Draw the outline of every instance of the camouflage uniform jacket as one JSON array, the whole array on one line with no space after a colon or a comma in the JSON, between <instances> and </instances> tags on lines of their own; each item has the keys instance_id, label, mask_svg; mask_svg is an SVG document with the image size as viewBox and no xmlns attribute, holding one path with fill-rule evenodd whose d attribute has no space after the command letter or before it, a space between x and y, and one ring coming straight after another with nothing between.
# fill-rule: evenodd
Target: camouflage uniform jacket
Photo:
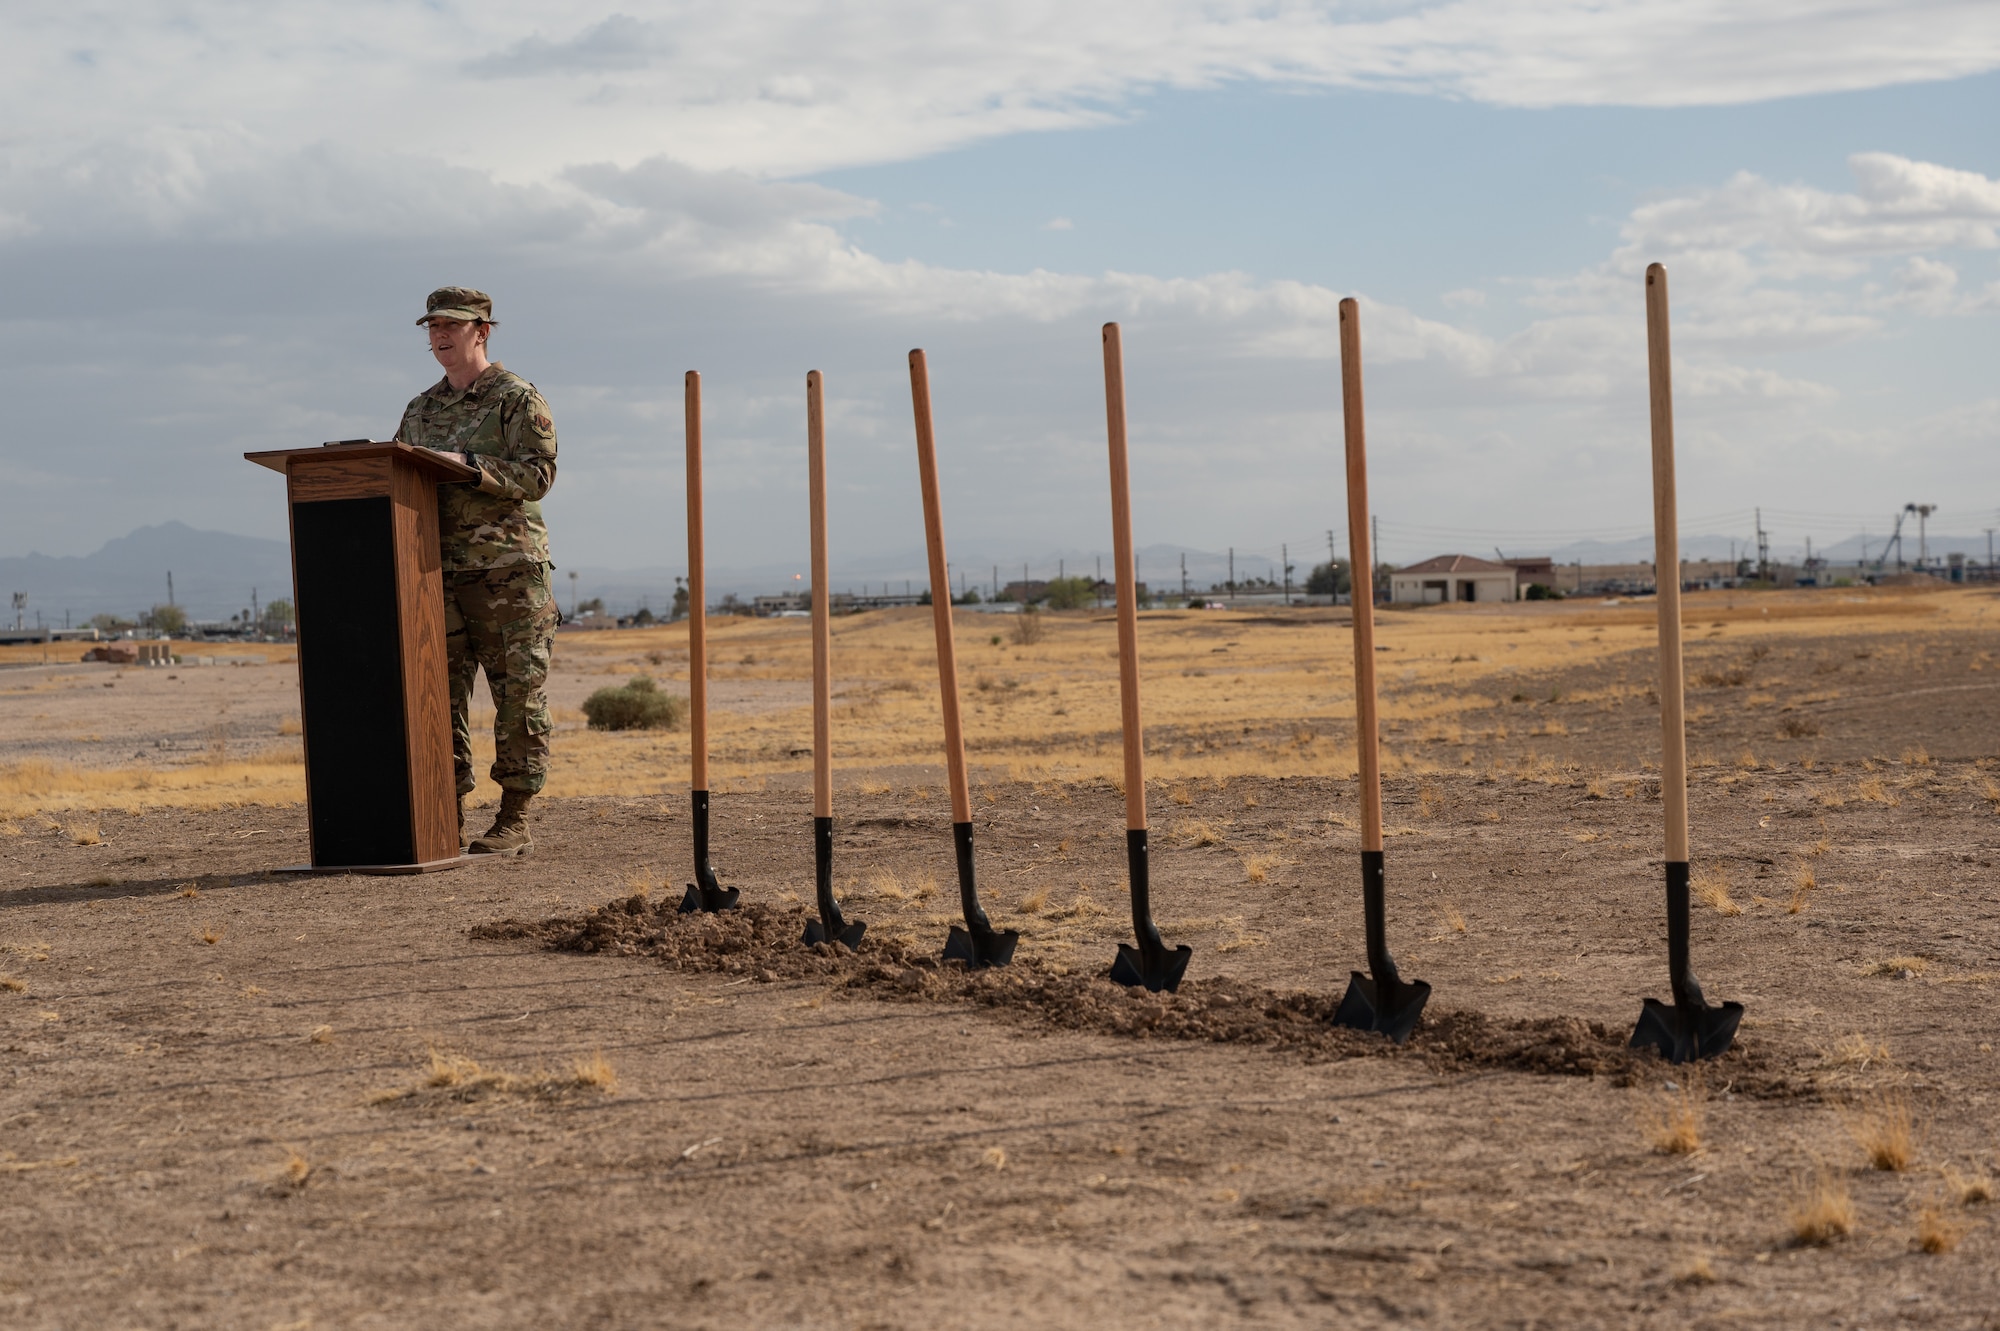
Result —
<instances>
[{"instance_id":1,"label":"camouflage uniform jacket","mask_svg":"<svg viewBox=\"0 0 2000 1331\"><path fill-rule=\"evenodd\" d=\"M411 401L394 438L401 442L446 451L465 451L482 473L481 481L439 486L442 569L447 573L550 561L546 529L537 501L551 488L556 472L557 439L547 404L533 385L494 362L462 392L443 380Z\"/></svg>"}]
</instances>

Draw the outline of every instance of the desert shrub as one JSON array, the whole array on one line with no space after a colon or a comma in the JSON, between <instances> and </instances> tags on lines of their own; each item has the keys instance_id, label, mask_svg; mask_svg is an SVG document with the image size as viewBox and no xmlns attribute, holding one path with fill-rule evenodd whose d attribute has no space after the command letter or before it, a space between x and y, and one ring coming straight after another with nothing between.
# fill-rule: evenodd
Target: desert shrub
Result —
<instances>
[{"instance_id":1,"label":"desert shrub","mask_svg":"<svg viewBox=\"0 0 2000 1331\"><path fill-rule=\"evenodd\" d=\"M584 701L582 708L591 729L608 730L641 729L678 729L685 715L686 703L684 699L660 691L652 677L641 674L625 685L598 689Z\"/></svg>"},{"instance_id":2,"label":"desert shrub","mask_svg":"<svg viewBox=\"0 0 2000 1331\"><path fill-rule=\"evenodd\" d=\"M1043 633L1043 625L1040 613L1033 606L1024 606L1021 612L1015 616L1011 627L1013 640L1018 645L1032 645L1041 641Z\"/></svg>"},{"instance_id":3,"label":"desert shrub","mask_svg":"<svg viewBox=\"0 0 2000 1331\"><path fill-rule=\"evenodd\" d=\"M1546 584L1532 583L1524 590L1523 599L1531 601L1556 600L1564 599L1564 594L1558 589Z\"/></svg>"}]
</instances>

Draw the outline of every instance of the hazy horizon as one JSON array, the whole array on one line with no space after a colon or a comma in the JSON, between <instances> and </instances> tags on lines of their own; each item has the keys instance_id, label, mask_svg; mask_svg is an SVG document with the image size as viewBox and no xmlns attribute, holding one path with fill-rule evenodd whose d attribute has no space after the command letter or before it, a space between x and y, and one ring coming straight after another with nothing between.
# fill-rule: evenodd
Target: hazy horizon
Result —
<instances>
[{"instance_id":1,"label":"hazy horizon","mask_svg":"<svg viewBox=\"0 0 2000 1331\"><path fill-rule=\"evenodd\" d=\"M1083 12L1027 0L960 6L682 3L284 6L140 0L111 25L92 11L31 2L16 19L1 99L20 128L0 160L6 554L81 555L168 513L201 527L283 538L280 482L241 453L391 432L407 399L439 377L413 321L431 287L465 282L496 296L495 354L544 390L563 443L548 519L560 563L602 568L664 566L682 546L681 374L705 372L710 558L720 567L803 558L805 372L826 374L831 522L838 559L893 562L921 544L905 353L929 350L950 542L970 560L1109 546L1099 325L1124 323L1137 540L1274 557L1344 538L1335 303L1361 299L1373 498L1389 559L1643 537L1650 519L1642 271L1654 259L1671 271L1681 496L1691 535L1748 538L1756 504L1783 547L1885 533L1904 502L1939 503L1962 535L2000 524L1990 451L2000 431L2000 136L2000 8L1944 0L1739 7L1543 0L1110 4Z\"/></svg>"}]
</instances>

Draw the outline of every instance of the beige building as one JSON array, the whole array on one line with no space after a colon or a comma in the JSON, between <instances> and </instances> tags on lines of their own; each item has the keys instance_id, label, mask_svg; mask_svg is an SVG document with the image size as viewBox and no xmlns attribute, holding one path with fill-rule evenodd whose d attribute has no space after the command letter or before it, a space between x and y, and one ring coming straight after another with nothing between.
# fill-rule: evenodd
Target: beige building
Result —
<instances>
[{"instance_id":1,"label":"beige building","mask_svg":"<svg viewBox=\"0 0 2000 1331\"><path fill-rule=\"evenodd\" d=\"M1460 554L1435 557L1390 573L1390 598L1391 603L1424 604L1455 602L1496 602L1517 600L1519 593L1519 571L1511 564L1498 563Z\"/></svg>"}]
</instances>

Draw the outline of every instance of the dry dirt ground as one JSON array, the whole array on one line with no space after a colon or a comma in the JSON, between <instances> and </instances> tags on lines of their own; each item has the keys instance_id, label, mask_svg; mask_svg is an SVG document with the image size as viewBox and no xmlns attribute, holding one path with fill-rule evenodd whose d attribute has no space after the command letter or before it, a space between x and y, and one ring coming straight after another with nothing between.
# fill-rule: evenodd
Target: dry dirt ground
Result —
<instances>
[{"instance_id":1,"label":"dry dirt ground","mask_svg":"<svg viewBox=\"0 0 2000 1331\"><path fill-rule=\"evenodd\" d=\"M267 870L305 858L303 812L289 805L11 808L0 831L0 1201L10 1258L0 1269L0 1324L25 1327L780 1326L2000 1326L2000 1205L1978 1199L2000 1167L2000 918L1991 637L1964 631L1736 634L1702 663L1692 804L1699 886L1694 957L1711 995L1749 1006L1738 1049L1695 1078L1621 1051L1642 996L1664 993L1657 797L1641 645L1523 671L1443 729L1416 715L1391 726L1404 769L1388 783L1391 939L1405 971L1436 986L1425 1028L1404 1051L1327 1031L1321 1018L1361 959L1354 782L1339 775L1245 776L1266 735L1211 776L1168 776L1152 792L1156 898L1168 940L1195 945L1188 985L1173 998L1131 998L1098 978L1125 932L1120 795L1100 778L1011 780L991 764L976 801L982 884L994 916L1025 935L1016 967L975 983L933 962L954 908L948 809L934 776L884 768L844 772L835 860L843 897L871 931L857 956L817 957L792 943L811 884L809 808L795 776L717 797L717 861L753 908L726 922L673 916L690 855L684 793L547 799L534 811L535 855L420 879L280 878ZM1848 1233L1800 1242L1802 1209L1841 1217ZM163 708L157 735L203 736L203 719ZM1784 735L1782 717L1805 713L1818 733ZM141 753L144 717L115 732Z\"/></svg>"}]
</instances>

